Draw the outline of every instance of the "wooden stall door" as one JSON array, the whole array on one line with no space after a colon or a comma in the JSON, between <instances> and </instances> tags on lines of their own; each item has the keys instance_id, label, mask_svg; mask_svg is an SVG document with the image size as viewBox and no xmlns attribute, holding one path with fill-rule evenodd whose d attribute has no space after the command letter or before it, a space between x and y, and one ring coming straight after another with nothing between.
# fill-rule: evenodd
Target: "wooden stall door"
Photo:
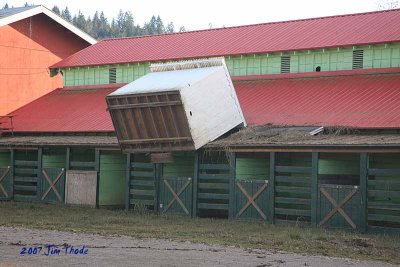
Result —
<instances>
[{"instance_id":1,"label":"wooden stall door","mask_svg":"<svg viewBox=\"0 0 400 267\"><path fill-rule=\"evenodd\" d=\"M96 206L97 188L97 171L79 171L77 170L75 171L70 170L66 172L66 196L65 200L66 204L86 205L94 207Z\"/></svg>"},{"instance_id":2,"label":"wooden stall door","mask_svg":"<svg viewBox=\"0 0 400 267\"><path fill-rule=\"evenodd\" d=\"M11 172L11 169L8 165L7 167L0 167L0 200L8 200L12 198L13 192L13 188Z\"/></svg>"},{"instance_id":3,"label":"wooden stall door","mask_svg":"<svg viewBox=\"0 0 400 267\"><path fill-rule=\"evenodd\" d=\"M160 209L162 213L170 213L181 214L189 216L192 216L192 209L193 187L193 181L191 177L162 177L160 183Z\"/></svg>"},{"instance_id":4,"label":"wooden stall door","mask_svg":"<svg viewBox=\"0 0 400 267\"><path fill-rule=\"evenodd\" d=\"M266 220L269 213L268 208L268 201L269 197L268 182L267 180L236 180L235 184L234 211L234 218L252 218Z\"/></svg>"},{"instance_id":5,"label":"wooden stall door","mask_svg":"<svg viewBox=\"0 0 400 267\"><path fill-rule=\"evenodd\" d=\"M361 199L360 187L353 185L342 185L320 184L318 194L318 226L332 228L350 228L356 230L359 228L362 218L361 212L364 207Z\"/></svg>"},{"instance_id":6,"label":"wooden stall door","mask_svg":"<svg viewBox=\"0 0 400 267\"><path fill-rule=\"evenodd\" d=\"M43 168L42 170L40 184L40 200L46 202L64 203L65 199L65 168Z\"/></svg>"}]
</instances>

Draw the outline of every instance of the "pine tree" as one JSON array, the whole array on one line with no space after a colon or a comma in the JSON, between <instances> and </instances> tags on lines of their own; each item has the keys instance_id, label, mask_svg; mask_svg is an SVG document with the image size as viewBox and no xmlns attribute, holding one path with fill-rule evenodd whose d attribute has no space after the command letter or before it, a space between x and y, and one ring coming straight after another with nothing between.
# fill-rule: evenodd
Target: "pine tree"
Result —
<instances>
[{"instance_id":1,"label":"pine tree","mask_svg":"<svg viewBox=\"0 0 400 267\"><path fill-rule=\"evenodd\" d=\"M137 35L135 31L134 21L132 13L129 11L127 12L125 12L124 17L123 36L126 37L136 36Z\"/></svg>"},{"instance_id":2,"label":"pine tree","mask_svg":"<svg viewBox=\"0 0 400 267\"><path fill-rule=\"evenodd\" d=\"M174 31L174 26L173 22L172 22L168 23L168 24L165 30L166 33L173 33Z\"/></svg>"},{"instance_id":3,"label":"pine tree","mask_svg":"<svg viewBox=\"0 0 400 267\"><path fill-rule=\"evenodd\" d=\"M103 11L100 14L99 22L98 26L98 30L96 38L101 39L107 38L111 37L111 28Z\"/></svg>"},{"instance_id":4,"label":"pine tree","mask_svg":"<svg viewBox=\"0 0 400 267\"><path fill-rule=\"evenodd\" d=\"M61 15L66 21L71 22L72 22L72 17L70 12L67 6L61 13Z\"/></svg>"},{"instance_id":5,"label":"pine tree","mask_svg":"<svg viewBox=\"0 0 400 267\"><path fill-rule=\"evenodd\" d=\"M8 9L9 7L7 2L2 9Z\"/></svg>"},{"instance_id":6,"label":"pine tree","mask_svg":"<svg viewBox=\"0 0 400 267\"><path fill-rule=\"evenodd\" d=\"M52 9L52 11L58 15L60 15L60 8L59 10L58 6L54 6Z\"/></svg>"}]
</instances>

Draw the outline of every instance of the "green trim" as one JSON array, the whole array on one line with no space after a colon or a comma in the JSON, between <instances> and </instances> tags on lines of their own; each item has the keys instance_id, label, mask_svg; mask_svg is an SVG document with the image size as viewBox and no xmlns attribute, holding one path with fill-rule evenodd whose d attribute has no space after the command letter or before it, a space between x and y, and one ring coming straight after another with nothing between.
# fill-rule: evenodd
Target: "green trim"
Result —
<instances>
[{"instance_id":1,"label":"green trim","mask_svg":"<svg viewBox=\"0 0 400 267\"><path fill-rule=\"evenodd\" d=\"M367 185L368 175L368 161L369 161L367 153L361 153L360 156L360 189L361 197L360 218L361 216L359 230L362 232L366 232L367 228L368 214L367 206L368 207Z\"/></svg>"},{"instance_id":2,"label":"green trim","mask_svg":"<svg viewBox=\"0 0 400 267\"><path fill-rule=\"evenodd\" d=\"M318 165L319 153L317 152L313 152L312 155L312 170L311 191L311 224L316 227L317 225L318 195Z\"/></svg>"},{"instance_id":3,"label":"green trim","mask_svg":"<svg viewBox=\"0 0 400 267\"><path fill-rule=\"evenodd\" d=\"M275 179L276 153L274 152L270 152L270 170L269 189L269 197L270 195L269 202L269 210L270 212L269 217L270 223L274 224L275 222Z\"/></svg>"}]
</instances>

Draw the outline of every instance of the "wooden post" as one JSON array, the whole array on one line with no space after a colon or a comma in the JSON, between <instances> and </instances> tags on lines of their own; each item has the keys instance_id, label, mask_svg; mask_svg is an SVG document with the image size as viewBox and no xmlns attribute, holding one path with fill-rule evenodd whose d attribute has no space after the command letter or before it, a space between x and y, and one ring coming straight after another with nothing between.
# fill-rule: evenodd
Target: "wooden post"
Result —
<instances>
[{"instance_id":1,"label":"wooden post","mask_svg":"<svg viewBox=\"0 0 400 267\"><path fill-rule=\"evenodd\" d=\"M100 204L99 202L100 186L100 151L99 149L95 149L95 170L97 173L96 193L96 208L99 208Z\"/></svg>"},{"instance_id":2,"label":"wooden post","mask_svg":"<svg viewBox=\"0 0 400 267\"><path fill-rule=\"evenodd\" d=\"M159 163L157 164L155 164L155 193L154 197L155 205L154 203L155 210L157 213L160 209L160 206L159 208L160 202L160 181L162 174L163 164Z\"/></svg>"},{"instance_id":3,"label":"wooden post","mask_svg":"<svg viewBox=\"0 0 400 267\"><path fill-rule=\"evenodd\" d=\"M311 186L311 225L315 227L317 226L317 222L318 196L318 167L319 153L317 152L313 152L312 155L312 165Z\"/></svg>"},{"instance_id":4,"label":"wooden post","mask_svg":"<svg viewBox=\"0 0 400 267\"><path fill-rule=\"evenodd\" d=\"M37 163L38 161L37 168L37 185L36 189L37 199L39 200L41 199L42 189L41 191L43 181L42 170L42 156L43 152L42 148L38 148Z\"/></svg>"},{"instance_id":5,"label":"wooden post","mask_svg":"<svg viewBox=\"0 0 400 267\"><path fill-rule=\"evenodd\" d=\"M360 183L361 205L361 223L359 229L362 232L366 232L368 223L368 216L367 212L368 204L367 183L368 179L368 154L366 153L360 153Z\"/></svg>"},{"instance_id":6,"label":"wooden post","mask_svg":"<svg viewBox=\"0 0 400 267\"><path fill-rule=\"evenodd\" d=\"M274 206L275 196L275 169L276 153L274 152L270 152L270 171L269 188L270 192L269 190L269 219L270 223L274 224L274 212L275 204Z\"/></svg>"},{"instance_id":7,"label":"wooden post","mask_svg":"<svg viewBox=\"0 0 400 267\"><path fill-rule=\"evenodd\" d=\"M195 153L194 162L194 172L192 184L193 188L192 193L192 199L193 197L192 204L192 218L198 217L197 216L197 209L198 197L197 199L198 193L198 184L199 166L199 158L197 150Z\"/></svg>"},{"instance_id":8,"label":"wooden post","mask_svg":"<svg viewBox=\"0 0 400 267\"><path fill-rule=\"evenodd\" d=\"M65 163L66 168L65 168L67 172L70 168L70 156L71 152L70 147L67 147L66 150L66 165Z\"/></svg>"},{"instance_id":9,"label":"wooden post","mask_svg":"<svg viewBox=\"0 0 400 267\"><path fill-rule=\"evenodd\" d=\"M130 206L130 179L131 161L131 154L129 153L127 154L126 171L126 188L125 205L125 210L128 211Z\"/></svg>"},{"instance_id":10,"label":"wooden post","mask_svg":"<svg viewBox=\"0 0 400 267\"><path fill-rule=\"evenodd\" d=\"M229 173L230 171L229 180L229 210L228 217L229 219L233 219L234 217L234 200L235 188L236 168L236 155L234 152L230 152L229 155Z\"/></svg>"},{"instance_id":11,"label":"wooden post","mask_svg":"<svg viewBox=\"0 0 400 267\"><path fill-rule=\"evenodd\" d=\"M11 199L13 199L14 195L14 165L15 157L15 153L14 149L11 149L10 154L10 173L11 177L12 189L11 195L12 195Z\"/></svg>"}]
</instances>

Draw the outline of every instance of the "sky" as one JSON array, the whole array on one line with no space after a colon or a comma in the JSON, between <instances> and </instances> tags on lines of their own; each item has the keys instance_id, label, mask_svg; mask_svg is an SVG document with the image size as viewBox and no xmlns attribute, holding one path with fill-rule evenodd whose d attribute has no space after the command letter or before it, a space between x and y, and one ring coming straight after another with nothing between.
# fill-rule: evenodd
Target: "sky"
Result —
<instances>
[{"instance_id":1,"label":"sky","mask_svg":"<svg viewBox=\"0 0 400 267\"><path fill-rule=\"evenodd\" d=\"M132 12L135 20L135 24L142 24L150 19L152 15L160 15L164 23L172 21L177 29L181 26L185 26L186 30L208 29L210 25L215 28L278 21L344 14L364 12L377 10L378 6L378 2L391 1L394 0L272 0L243 0L239 1L231 0L200 0L196 1L182 0L114 0L110 1L68 0L63 1L55 0L0 0L0 7L4 6L6 2L11 6L22 6L27 2L30 4L42 4L50 8L56 5L63 9L67 5L72 14L76 13L80 10L86 15L92 16L96 10L103 11L109 19L116 17L120 9Z\"/></svg>"}]
</instances>

